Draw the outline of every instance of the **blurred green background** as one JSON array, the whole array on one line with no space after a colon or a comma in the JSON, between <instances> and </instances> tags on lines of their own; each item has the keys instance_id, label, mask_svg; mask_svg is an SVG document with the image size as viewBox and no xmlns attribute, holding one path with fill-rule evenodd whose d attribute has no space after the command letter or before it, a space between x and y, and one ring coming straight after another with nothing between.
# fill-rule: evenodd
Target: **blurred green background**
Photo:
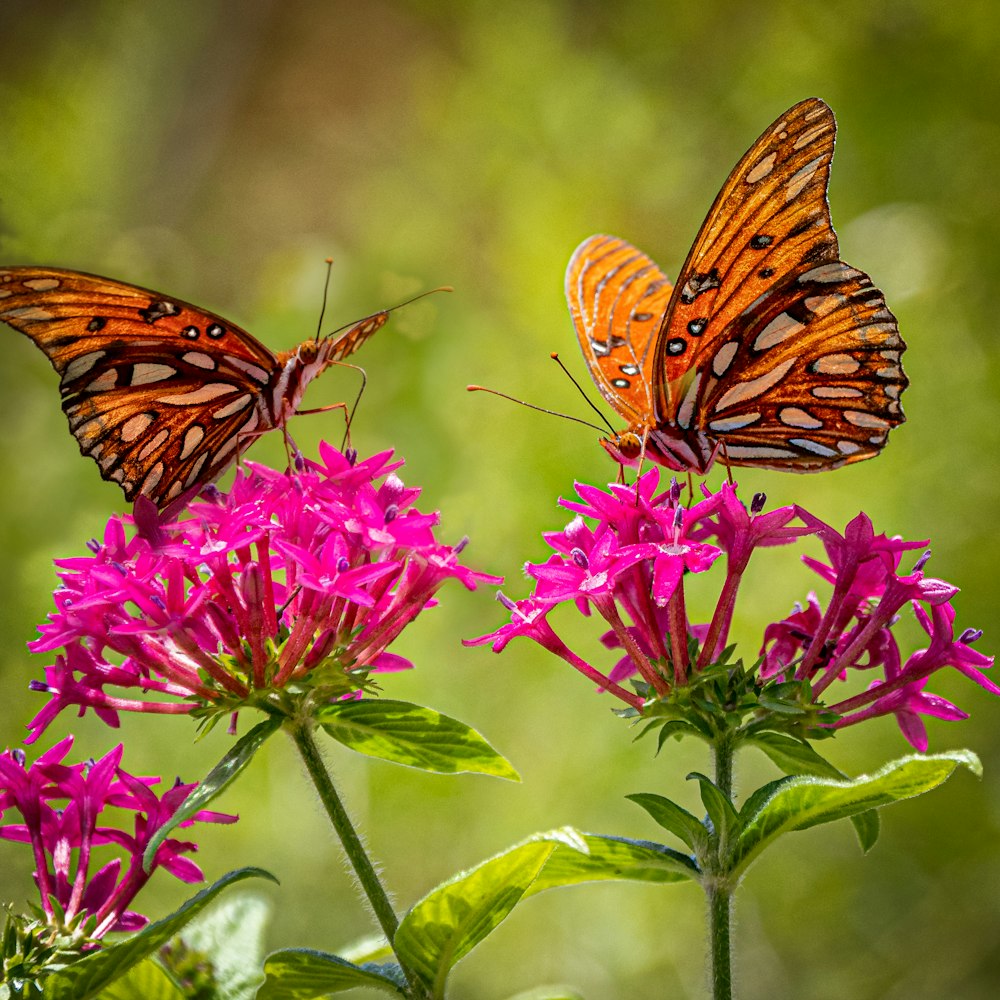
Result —
<instances>
[{"instance_id":1,"label":"blurred green background","mask_svg":"<svg viewBox=\"0 0 1000 1000\"><path fill-rule=\"evenodd\" d=\"M315 329L326 255L335 259L328 329L442 282L457 290L402 310L359 356L371 377L354 435L362 453L393 446L406 460L405 481L424 487L421 507L442 509L442 538L470 536L469 563L508 576L507 593L524 596L521 563L545 557L540 533L568 520L555 506L576 479L607 483L615 471L590 431L464 389L476 381L580 415L584 404L547 356L557 349L586 382L562 294L563 267L580 239L602 230L628 237L674 275L727 172L763 128L791 103L815 94L832 105L841 126L830 196L844 258L874 275L908 340L906 416L880 460L813 477L738 470L743 491L766 490L771 505L798 502L840 526L864 506L879 530L933 540L931 571L959 584L959 624L984 627L983 651L995 650L998 491L1000 234L1000 34L995 4L848 0L833 4L507 2L67 2L5 0L0 45L0 260L85 269L156 288L220 311L277 349L295 345ZM984 781L960 773L940 791L883 813L884 837L863 859L847 822L788 838L750 873L739 901L736 930L740 997L994 998L1000 985L1000 704L953 672L932 685L973 714L968 724L930 724L932 750L968 745L984 757ZM682 775L709 766L697 746L670 747L655 761L581 679L522 640L499 657L458 640L493 630L504 618L489 589L470 595L456 586L399 643L420 668L387 681L388 695L426 702L477 727L522 770L523 785L467 776L437 778L330 749L331 764L400 905L530 832L564 824L653 839L659 831L623 794L648 789L696 803ZM4 327L0 436L4 733L12 744L41 701L25 689L46 663L23 649L50 608L54 558L76 554L124 502L67 435L53 371L30 342ZM703 904L697 888L599 885L552 893L527 903L456 972L455 996L498 999L540 982L574 982L591 999L704 996ZM205 830L199 860L211 878L236 865L262 864L280 877L269 944L335 949L371 928L290 749L276 742L221 806L242 815L236 828ZM82 756L126 740L131 771L197 779L228 745L223 733L199 743L184 719L126 719L120 733L65 717L50 738L72 727ZM747 588L734 633L752 658L767 616L783 615L811 584L791 553L773 552ZM841 768L860 773L908 750L892 721L882 721L825 746ZM0 844L0 896L20 902L31 894L25 852ZM322 436L339 441L340 423L332 415L298 419L291 431L308 455ZM331 372L309 391L310 407L350 397L357 384L351 373ZM186 895L166 877L140 908L159 917ZM745 758L744 788L775 776L765 762ZM256 461L284 460L275 434L252 451Z\"/></svg>"}]
</instances>

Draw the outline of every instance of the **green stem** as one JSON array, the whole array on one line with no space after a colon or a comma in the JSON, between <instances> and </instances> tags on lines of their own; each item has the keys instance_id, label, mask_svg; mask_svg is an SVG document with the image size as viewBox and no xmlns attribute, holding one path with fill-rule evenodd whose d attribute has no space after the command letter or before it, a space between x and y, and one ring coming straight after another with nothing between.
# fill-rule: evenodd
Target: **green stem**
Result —
<instances>
[{"instance_id":1,"label":"green stem","mask_svg":"<svg viewBox=\"0 0 1000 1000\"><path fill-rule=\"evenodd\" d=\"M385 937L392 946L400 922L387 894L338 794L312 733L310 723L303 721L290 722L288 728L327 813ZM400 962L401 967L409 983L408 995L415 998L427 996L417 978Z\"/></svg>"},{"instance_id":2,"label":"green stem","mask_svg":"<svg viewBox=\"0 0 1000 1000\"><path fill-rule=\"evenodd\" d=\"M727 883L713 885L708 891L709 914L711 943L711 962L712 994L713 1000L732 1000L731 940L732 892Z\"/></svg>"},{"instance_id":3,"label":"green stem","mask_svg":"<svg viewBox=\"0 0 1000 1000\"><path fill-rule=\"evenodd\" d=\"M717 841L710 874L706 886L709 909L709 933L711 944L711 972L713 1000L732 1000L732 974L731 931L734 887L728 871L729 844ZM715 785L731 802L733 794L733 771L735 752L735 743L731 733L719 733L714 742Z\"/></svg>"},{"instance_id":4,"label":"green stem","mask_svg":"<svg viewBox=\"0 0 1000 1000\"><path fill-rule=\"evenodd\" d=\"M724 732L717 734L713 743L715 772L715 784L724 795L731 800L733 796L733 769L735 754L735 744L732 733Z\"/></svg>"}]
</instances>

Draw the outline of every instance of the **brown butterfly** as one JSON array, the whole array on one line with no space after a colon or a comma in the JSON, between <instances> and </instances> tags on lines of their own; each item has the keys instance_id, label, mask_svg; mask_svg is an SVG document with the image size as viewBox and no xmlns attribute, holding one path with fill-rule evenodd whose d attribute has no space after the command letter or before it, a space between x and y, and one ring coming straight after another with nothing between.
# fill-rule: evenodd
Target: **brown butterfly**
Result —
<instances>
[{"instance_id":1,"label":"brown butterfly","mask_svg":"<svg viewBox=\"0 0 1000 1000\"><path fill-rule=\"evenodd\" d=\"M282 428L296 411L307 385L331 364L351 354L389 318L386 310L369 316L338 334L306 341L293 350L275 354L247 332L213 313L154 291L86 273L43 267L4 267L0 269L0 319L29 337L47 356L61 379L62 406L82 453L95 459L103 478L120 484L128 502L144 495L161 508L216 479L255 438L271 429Z\"/></svg>"},{"instance_id":2,"label":"brown butterfly","mask_svg":"<svg viewBox=\"0 0 1000 1000\"><path fill-rule=\"evenodd\" d=\"M803 472L829 469L875 456L884 447L889 430L905 419L898 399L908 383L899 363L905 345L882 294L866 274L841 261L826 197L836 129L833 111L818 98L796 104L767 128L733 170L706 217L674 287L651 259L624 241L610 236L590 236L573 254L566 273L566 292L573 321L591 375L606 400L628 424L627 430L600 443L621 464L634 464L644 455L671 469L705 473L718 456L730 464Z\"/></svg>"}]
</instances>

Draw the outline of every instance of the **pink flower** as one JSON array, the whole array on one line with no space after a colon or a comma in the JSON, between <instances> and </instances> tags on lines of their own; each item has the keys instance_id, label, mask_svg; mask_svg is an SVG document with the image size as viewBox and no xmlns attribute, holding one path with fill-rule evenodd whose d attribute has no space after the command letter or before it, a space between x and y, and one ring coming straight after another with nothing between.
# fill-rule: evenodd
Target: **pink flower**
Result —
<instances>
[{"instance_id":1,"label":"pink flower","mask_svg":"<svg viewBox=\"0 0 1000 1000\"><path fill-rule=\"evenodd\" d=\"M189 519L162 524L151 507L138 504L134 518L111 518L102 541L90 544L91 555L58 562L62 586L54 595L55 608L31 649L61 652L33 688L50 694L50 702L33 719L29 741L36 739L62 708L92 709L108 724L117 725L119 712L226 714L263 701L280 710L279 690L295 683L326 699L353 696L364 689L372 672L401 670L412 664L386 649L410 620L434 602L434 594L445 581L454 578L470 589L500 579L470 570L457 561L465 542L453 547L435 541L436 514L422 514L411 506L420 491L403 485L389 451L361 461L321 444L319 462L303 461L301 471L286 474L247 462L226 495L213 488L191 506Z\"/></svg>"},{"instance_id":2,"label":"pink flower","mask_svg":"<svg viewBox=\"0 0 1000 1000\"><path fill-rule=\"evenodd\" d=\"M177 783L159 798L152 788L161 779L133 777L119 766L123 750L121 744L99 760L76 764L63 763L74 741L68 736L27 767L23 750L8 750L0 755L0 837L30 845L36 862L34 876L48 922L68 928L84 917L88 919L87 936L94 941L110 931L138 930L148 919L128 908L156 869L163 868L186 883L203 880L201 869L184 855L196 851L196 844L168 837L157 849L148 872L143 867L142 858L153 837L173 816L195 786ZM202 810L180 825L186 827L198 822L233 823L237 817ZM19 813L21 822L8 822L8 813ZM121 822L132 813L131 833ZM100 856L110 854L110 858L98 867Z\"/></svg>"},{"instance_id":3,"label":"pink flower","mask_svg":"<svg viewBox=\"0 0 1000 1000\"><path fill-rule=\"evenodd\" d=\"M649 469L631 488L615 483L605 490L578 484L580 501L561 502L577 515L563 530L544 535L554 551L544 563L528 564L525 572L536 581L532 596L517 603L502 597L512 622L468 644L492 643L499 653L515 635L534 640L634 709L684 722L703 734L739 718L755 732L771 729L809 738L880 715L894 714L908 740L923 751L927 745L921 715L958 720L964 712L923 688L929 674L950 665L993 694L1000 688L984 675L994 660L970 647L981 634L972 630L953 636L955 586L924 574L928 552L907 572L900 572L904 554L927 544L876 534L868 516L861 512L840 532L795 504L764 514L765 496L757 494L748 509L738 497L736 484L724 483L715 494L702 485L703 499L685 508L677 481L657 495L658 469ZM829 561L802 558L833 590L825 601L812 592L789 616L765 627L758 664L751 671L726 648L745 569L759 550L794 543L811 533L820 537ZM551 611L565 602L589 618L595 611L607 626L597 637L600 647L624 651L617 662L601 666L601 651L585 655L571 649L552 625ZM725 554L725 571L708 624L689 620L684 581L694 575L708 576ZM911 607L932 641L904 661L893 628L900 615ZM856 684L864 677L864 691L831 704L823 699L834 684ZM640 700L618 685L630 677Z\"/></svg>"}]
</instances>

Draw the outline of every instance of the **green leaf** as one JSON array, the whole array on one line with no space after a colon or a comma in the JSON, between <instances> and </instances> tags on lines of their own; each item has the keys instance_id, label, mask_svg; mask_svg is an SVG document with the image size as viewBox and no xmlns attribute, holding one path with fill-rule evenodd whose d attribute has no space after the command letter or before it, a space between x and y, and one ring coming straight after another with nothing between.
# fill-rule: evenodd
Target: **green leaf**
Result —
<instances>
[{"instance_id":1,"label":"green leaf","mask_svg":"<svg viewBox=\"0 0 1000 1000\"><path fill-rule=\"evenodd\" d=\"M236 892L219 900L184 928L180 935L183 945L208 959L219 996L229 1000L252 1000L263 978L264 936L271 909L269 901L262 896L248 892Z\"/></svg>"},{"instance_id":2,"label":"green leaf","mask_svg":"<svg viewBox=\"0 0 1000 1000\"><path fill-rule=\"evenodd\" d=\"M669 799L653 793L634 793L625 797L640 805L659 825L679 838L698 856L703 856L708 844L708 831L699 819Z\"/></svg>"},{"instance_id":3,"label":"green leaf","mask_svg":"<svg viewBox=\"0 0 1000 1000\"><path fill-rule=\"evenodd\" d=\"M863 853L867 853L876 843L880 834L881 821L877 809L870 809L849 818L855 829L856 835Z\"/></svg>"},{"instance_id":4,"label":"green leaf","mask_svg":"<svg viewBox=\"0 0 1000 1000\"><path fill-rule=\"evenodd\" d=\"M747 738L745 742L759 747L781 770L790 775L812 775L846 780L846 775L823 757L806 741L784 734L772 732L762 732ZM873 847L879 835L881 825L876 811L869 810L850 817L862 849L865 853Z\"/></svg>"},{"instance_id":5,"label":"green leaf","mask_svg":"<svg viewBox=\"0 0 1000 1000\"><path fill-rule=\"evenodd\" d=\"M438 886L414 906L403 919L395 937L394 945L400 961L417 975L435 998L443 997L446 979L452 967L467 954L509 915L538 875L555 848L557 839L566 840L566 834L555 832L523 842Z\"/></svg>"},{"instance_id":6,"label":"green leaf","mask_svg":"<svg viewBox=\"0 0 1000 1000\"><path fill-rule=\"evenodd\" d=\"M785 773L791 775L812 775L840 779L847 776L823 757L806 741L784 734L773 732L762 732L747 738L744 742L758 747Z\"/></svg>"},{"instance_id":7,"label":"green leaf","mask_svg":"<svg viewBox=\"0 0 1000 1000\"><path fill-rule=\"evenodd\" d=\"M386 963L394 960L395 956L390 945L384 936L380 934L371 934L340 949L341 953L340 957L344 958L356 965Z\"/></svg>"},{"instance_id":8,"label":"green leaf","mask_svg":"<svg viewBox=\"0 0 1000 1000\"><path fill-rule=\"evenodd\" d=\"M225 888L248 878L260 877L275 881L274 877L262 869L248 868L231 872L187 901L173 914L148 926L138 933L118 943L110 945L43 980L45 1000L90 1000L165 943L209 904Z\"/></svg>"},{"instance_id":9,"label":"green leaf","mask_svg":"<svg viewBox=\"0 0 1000 1000\"><path fill-rule=\"evenodd\" d=\"M701 798L716 833L723 843L728 842L732 830L737 822L737 813L732 803L707 776L699 772L692 772L687 775L688 780L698 780Z\"/></svg>"},{"instance_id":10,"label":"green leaf","mask_svg":"<svg viewBox=\"0 0 1000 1000\"><path fill-rule=\"evenodd\" d=\"M276 716L267 718L252 729L231 748L191 793L170 820L157 831L144 852L143 868L149 871L158 848L180 824L208 805L214 799L240 774L267 739L281 727L282 719Z\"/></svg>"},{"instance_id":11,"label":"green leaf","mask_svg":"<svg viewBox=\"0 0 1000 1000\"><path fill-rule=\"evenodd\" d=\"M257 994L257 1000L313 1000L360 987L374 988L401 996L405 994L397 966L357 965L337 956L307 949L286 949L270 954L264 964L265 982Z\"/></svg>"},{"instance_id":12,"label":"green leaf","mask_svg":"<svg viewBox=\"0 0 1000 1000\"><path fill-rule=\"evenodd\" d=\"M428 708L386 698L336 702L325 706L317 713L317 720L329 735L357 752L419 769L440 773L474 772L520 781L519 773L478 732L463 723Z\"/></svg>"},{"instance_id":13,"label":"green leaf","mask_svg":"<svg viewBox=\"0 0 1000 1000\"><path fill-rule=\"evenodd\" d=\"M100 993L99 1000L185 1000L186 995L152 959L146 959L133 967Z\"/></svg>"},{"instance_id":14,"label":"green leaf","mask_svg":"<svg viewBox=\"0 0 1000 1000\"><path fill-rule=\"evenodd\" d=\"M526 898L548 889L594 881L625 880L652 883L675 883L697 878L700 873L694 861L689 857L662 845L606 835L575 833L579 841L558 842L538 876L526 892Z\"/></svg>"},{"instance_id":15,"label":"green leaf","mask_svg":"<svg viewBox=\"0 0 1000 1000\"><path fill-rule=\"evenodd\" d=\"M756 857L781 834L830 822L927 792L944 782L960 764L981 775L981 765L977 757L969 751L953 751L935 755L915 755L892 762L873 775L841 780L810 777L786 778L767 786L771 794L760 796L756 793L746 803L740 818L741 831L733 853L733 873L745 871Z\"/></svg>"}]
</instances>

